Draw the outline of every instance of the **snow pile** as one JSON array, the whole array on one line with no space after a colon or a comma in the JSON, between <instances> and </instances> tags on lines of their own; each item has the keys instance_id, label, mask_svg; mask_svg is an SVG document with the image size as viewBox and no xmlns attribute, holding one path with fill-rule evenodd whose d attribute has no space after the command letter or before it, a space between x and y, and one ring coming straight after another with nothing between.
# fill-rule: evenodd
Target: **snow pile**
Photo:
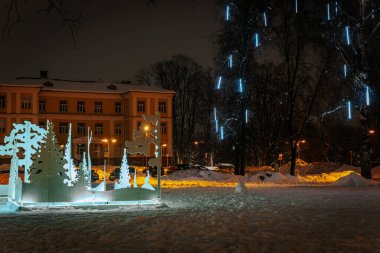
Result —
<instances>
[{"instance_id":1,"label":"snow pile","mask_svg":"<svg viewBox=\"0 0 380 253\"><path fill-rule=\"evenodd\" d=\"M364 178L358 174L354 172L346 176L339 179L335 182L331 184L331 186L350 187L369 187L372 183L372 181Z\"/></svg>"},{"instance_id":2,"label":"snow pile","mask_svg":"<svg viewBox=\"0 0 380 253\"><path fill-rule=\"evenodd\" d=\"M243 182L240 180L239 179L238 184L234 191L236 193L243 193L247 191L247 189Z\"/></svg>"},{"instance_id":3,"label":"snow pile","mask_svg":"<svg viewBox=\"0 0 380 253\"><path fill-rule=\"evenodd\" d=\"M372 168L372 178L375 179L380 179L380 166L375 166L377 167Z\"/></svg>"},{"instance_id":4,"label":"snow pile","mask_svg":"<svg viewBox=\"0 0 380 253\"><path fill-rule=\"evenodd\" d=\"M202 177L199 172L201 171L197 169L189 169L187 170L182 170L176 171L165 177L162 179L175 180L182 180L191 179L195 179L197 180L202 179Z\"/></svg>"},{"instance_id":5,"label":"snow pile","mask_svg":"<svg viewBox=\"0 0 380 253\"><path fill-rule=\"evenodd\" d=\"M262 173L254 175L249 179L250 182L255 183L265 183L284 184L292 184L304 182L306 181L301 177L297 175L296 176L292 176L288 174L283 174L279 172L275 173Z\"/></svg>"}]
</instances>

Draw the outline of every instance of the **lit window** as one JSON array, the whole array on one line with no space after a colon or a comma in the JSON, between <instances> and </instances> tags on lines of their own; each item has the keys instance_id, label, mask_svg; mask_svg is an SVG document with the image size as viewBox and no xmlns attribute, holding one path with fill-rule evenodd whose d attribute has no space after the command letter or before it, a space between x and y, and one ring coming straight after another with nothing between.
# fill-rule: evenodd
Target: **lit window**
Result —
<instances>
[{"instance_id":1,"label":"lit window","mask_svg":"<svg viewBox=\"0 0 380 253\"><path fill-rule=\"evenodd\" d=\"M68 101L66 100L60 100L59 105L59 111L62 112L68 112Z\"/></svg>"},{"instance_id":2,"label":"lit window","mask_svg":"<svg viewBox=\"0 0 380 253\"><path fill-rule=\"evenodd\" d=\"M78 123L77 128L77 133L81 135L84 135L86 133L85 128L86 130L86 126L85 123Z\"/></svg>"},{"instance_id":3,"label":"lit window","mask_svg":"<svg viewBox=\"0 0 380 253\"><path fill-rule=\"evenodd\" d=\"M167 123L161 123L161 134L167 134Z\"/></svg>"},{"instance_id":4,"label":"lit window","mask_svg":"<svg viewBox=\"0 0 380 253\"><path fill-rule=\"evenodd\" d=\"M115 102L115 113L120 114L122 110L121 111L122 106L121 108L121 102Z\"/></svg>"},{"instance_id":5,"label":"lit window","mask_svg":"<svg viewBox=\"0 0 380 253\"><path fill-rule=\"evenodd\" d=\"M85 102L83 101L78 101L77 104L77 112L82 113L86 112L85 111Z\"/></svg>"},{"instance_id":6,"label":"lit window","mask_svg":"<svg viewBox=\"0 0 380 253\"><path fill-rule=\"evenodd\" d=\"M121 157L123 154L123 146L119 144L117 145L116 146L116 155L117 157Z\"/></svg>"},{"instance_id":7,"label":"lit window","mask_svg":"<svg viewBox=\"0 0 380 253\"><path fill-rule=\"evenodd\" d=\"M121 135L122 133L122 129L121 125L116 125L115 128L115 134L117 135Z\"/></svg>"},{"instance_id":8,"label":"lit window","mask_svg":"<svg viewBox=\"0 0 380 253\"><path fill-rule=\"evenodd\" d=\"M5 108L6 106L6 96L0 96L0 108Z\"/></svg>"},{"instance_id":9,"label":"lit window","mask_svg":"<svg viewBox=\"0 0 380 253\"><path fill-rule=\"evenodd\" d=\"M39 102L39 112L45 112L46 110L46 100L44 99L40 99Z\"/></svg>"},{"instance_id":10,"label":"lit window","mask_svg":"<svg viewBox=\"0 0 380 253\"><path fill-rule=\"evenodd\" d=\"M95 103L95 113L102 113L103 111L103 102L98 102L100 101L96 102Z\"/></svg>"},{"instance_id":11,"label":"lit window","mask_svg":"<svg viewBox=\"0 0 380 253\"><path fill-rule=\"evenodd\" d=\"M159 111L159 112L164 113L166 113L166 102L159 102L159 109L158 107Z\"/></svg>"},{"instance_id":12,"label":"lit window","mask_svg":"<svg viewBox=\"0 0 380 253\"><path fill-rule=\"evenodd\" d=\"M103 134L103 124L101 123L96 123L95 126L95 134Z\"/></svg>"},{"instance_id":13,"label":"lit window","mask_svg":"<svg viewBox=\"0 0 380 253\"><path fill-rule=\"evenodd\" d=\"M7 119L0 119L0 133L4 133L5 132L6 120Z\"/></svg>"},{"instance_id":14,"label":"lit window","mask_svg":"<svg viewBox=\"0 0 380 253\"><path fill-rule=\"evenodd\" d=\"M24 96L22 97L21 108L24 109L31 109L31 97L29 96Z\"/></svg>"},{"instance_id":15,"label":"lit window","mask_svg":"<svg viewBox=\"0 0 380 253\"><path fill-rule=\"evenodd\" d=\"M137 112L145 112L145 101L137 101Z\"/></svg>"},{"instance_id":16,"label":"lit window","mask_svg":"<svg viewBox=\"0 0 380 253\"><path fill-rule=\"evenodd\" d=\"M59 125L59 133L61 134L68 133L69 127L69 123L67 122L60 122Z\"/></svg>"}]
</instances>

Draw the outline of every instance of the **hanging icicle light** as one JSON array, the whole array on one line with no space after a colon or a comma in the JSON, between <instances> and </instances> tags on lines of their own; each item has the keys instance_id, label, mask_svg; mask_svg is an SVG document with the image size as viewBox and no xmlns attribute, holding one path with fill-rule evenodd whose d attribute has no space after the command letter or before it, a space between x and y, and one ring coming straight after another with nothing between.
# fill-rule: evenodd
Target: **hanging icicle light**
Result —
<instances>
[{"instance_id":1,"label":"hanging icicle light","mask_svg":"<svg viewBox=\"0 0 380 253\"><path fill-rule=\"evenodd\" d=\"M348 69L347 64L344 64L343 67L344 78L347 78L348 74Z\"/></svg>"},{"instance_id":2,"label":"hanging icicle light","mask_svg":"<svg viewBox=\"0 0 380 253\"><path fill-rule=\"evenodd\" d=\"M247 108L245 111L245 123L248 123L249 121L249 111Z\"/></svg>"},{"instance_id":3,"label":"hanging icicle light","mask_svg":"<svg viewBox=\"0 0 380 253\"><path fill-rule=\"evenodd\" d=\"M370 104L370 99L369 88L370 87L366 86L366 105L369 106Z\"/></svg>"},{"instance_id":4,"label":"hanging icicle light","mask_svg":"<svg viewBox=\"0 0 380 253\"><path fill-rule=\"evenodd\" d=\"M330 21L331 20L330 7L330 3L327 3L326 9L327 15L327 20Z\"/></svg>"},{"instance_id":5,"label":"hanging icicle light","mask_svg":"<svg viewBox=\"0 0 380 253\"><path fill-rule=\"evenodd\" d=\"M268 22L266 12L263 13L263 18L264 26L267 27L268 25L268 24L267 20Z\"/></svg>"},{"instance_id":6,"label":"hanging icicle light","mask_svg":"<svg viewBox=\"0 0 380 253\"><path fill-rule=\"evenodd\" d=\"M298 13L298 0L295 0L295 12Z\"/></svg>"},{"instance_id":7,"label":"hanging icicle light","mask_svg":"<svg viewBox=\"0 0 380 253\"><path fill-rule=\"evenodd\" d=\"M221 87L222 83L222 76L220 76L218 78L217 85L217 89L218 91Z\"/></svg>"},{"instance_id":8,"label":"hanging icicle light","mask_svg":"<svg viewBox=\"0 0 380 253\"><path fill-rule=\"evenodd\" d=\"M244 84L242 78L239 78L238 81L238 91L241 93L243 93L243 86Z\"/></svg>"},{"instance_id":9,"label":"hanging icicle light","mask_svg":"<svg viewBox=\"0 0 380 253\"><path fill-rule=\"evenodd\" d=\"M345 30L346 44L349 45L351 44L350 31L349 26L347 26L346 25Z\"/></svg>"},{"instance_id":10,"label":"hanging icicle light","mask_svg":"<svg viewBox=\"0 0 380 253\"><path fill-rule=\"evenodd\" d=\"M230 11L230 7L229 3L226 7L225 19L226 21L230 21L231 19Z\"/></svg>"},{"instance_id":11,"label":"hanging icicle light","mask_svg":"<svg viewBox=\"0 0 380 253\"><path fill-rule=\"evenodd\" d=\"M219 127L218 127L217 112L216 107L214 107L214 117L215 125L216 133L218 133L218 131Z\"/></svg>"},{"instance_id":12,"label":"hanging icicle light","mask_svg":"<svg viewBox=\"0 0 380 253\"><path fill-rule=\"evenodd\" d=\"M254 35L254 44L255 48L258 48L260 44L259 37L259 36L258 32L255 32Z\"/></svg>"},{"instance_id":13,"label":"hanging icicle light","mask_svg":"<svg viewBox=\"0 0 380 253\"><path fill-rule=\"evenodd\" d=\"M223 140L224 140L224 128L222 125L220 128L220 139Z\"/></svg>"},{"instance_id":14,"label":"hanging icicle light","mask_svg":"<svg viewBox=\"0 0 380 253\"><path fill-rule=\"evenodd\" d=\"M233 57L231 53L228 58L228 66L231 70L233 67Z\"/></svg>"},{"instance_id":15,"label":"hanging icicle light","mask_svg":"<svg viewBox=\"0 0 380 253\"><path fill-rule=\"evenodd\" d=\"M351 102L349 100L347 103L348 115L348 119L352 119L352 115L351 108L352 110L351 106Z\"/></svg>"},{"instance_id":16,"label":"hanging icicle light","mask_svg":"<svg viewBox=\"0 0 380 253\"><path fill-rule=\"evenodd\" d=\"M335 14L338 15L338 1L335 1Z\"/></svg>"}]
</instances>

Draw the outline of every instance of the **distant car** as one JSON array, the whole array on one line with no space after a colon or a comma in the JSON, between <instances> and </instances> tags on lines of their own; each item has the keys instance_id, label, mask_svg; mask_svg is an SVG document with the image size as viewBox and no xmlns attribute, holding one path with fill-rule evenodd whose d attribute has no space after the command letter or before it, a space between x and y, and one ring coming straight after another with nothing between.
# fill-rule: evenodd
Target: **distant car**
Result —
<instances>
[{"instance_id":1,"label":"distant car","mask_svg":"<svg viewBox=\"0 0 380 253\"><path fill-rule=\"evenodd\" d=\"M187 164L177 164L177 166L176 166L178 170L185 170L190 169L193 167L191 165Z\"/></svg>"},{"instance_id":2,"label":"distant car","mask_svg":"<svg viewBox=\"0 0 380 253\"><path fill-rule=\"evenodd\" d=\"M156 166L155 167L151 168L153 167L148 167L141 172L145 174L147 173L147 170L149 170L149 172L152 177L156 177L157 175L157 170L158 170ZM165 169L161 168L161 176L165 175L164 174L164 170Z\"/></svg>"},{"instance_id":3,"label":"distant car","mask_svg":"<svg viewBox=\"0 0 380 253\"><path fill-rule=\"evenodd\" d=\"M121 172L120 168L116 168L110 173L109 180L113 181L117 179L120 179L120 172ZM136 173L135 172L135 168L133 167L129 167L128 170L129 168L129 173L132 174Z\"/></svg>"},{"instance_id":4,"label":"distant car","mask_svg":"<svg viewBox=\"0 0 380 253\"><path fill-rule=\"evenodd\" d=\"M99 176L97 172L95 170L91 170L91 182L98 181L99 180Z\"/></svg>"},{"instance_id":5,"label":"distant car","mask_svg":"<svg viewBox=\"0 0 380 253\"><path fill-rule=\"evenodd\" d=\"M173 166L168 166L170 167L166 167L165 170L164 169L166 175L170 174L178 170L177 167Z\"/></svg>"},{"instance_id":6,"label":"distant car","mask_svg":"<svg viewBox=\"0 0 380 253\"><path fill-rule=\"evenodd\" d=\"M217 171L225 173L233 173L235 168L234 165L227 163L219 163L215 165L219 168L218 169Z\"/></svg>"}]
</instances>

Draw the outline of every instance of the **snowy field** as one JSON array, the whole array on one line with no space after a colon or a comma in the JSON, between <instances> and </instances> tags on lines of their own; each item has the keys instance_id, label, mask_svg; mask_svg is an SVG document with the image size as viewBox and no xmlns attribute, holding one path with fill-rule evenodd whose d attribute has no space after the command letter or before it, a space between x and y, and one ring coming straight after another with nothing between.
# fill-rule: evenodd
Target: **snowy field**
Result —
<instances>
[{"instance_id":1,"label":"snowy field","mask_svg":"<svg viewBox=\"0 0 380 253\"><path fill-rule=\"evenodd\" d=\"M233 187L200 187L163 189L163 204L154 206L114 207L103 210L66 209L54 210L22 211L18 213L0 215L0 233L2 237L0 252L305 252L380 252L380 187L351 188L326 186L255 185L243 193L234 193Z\"/></svg>"}]
</instances>

